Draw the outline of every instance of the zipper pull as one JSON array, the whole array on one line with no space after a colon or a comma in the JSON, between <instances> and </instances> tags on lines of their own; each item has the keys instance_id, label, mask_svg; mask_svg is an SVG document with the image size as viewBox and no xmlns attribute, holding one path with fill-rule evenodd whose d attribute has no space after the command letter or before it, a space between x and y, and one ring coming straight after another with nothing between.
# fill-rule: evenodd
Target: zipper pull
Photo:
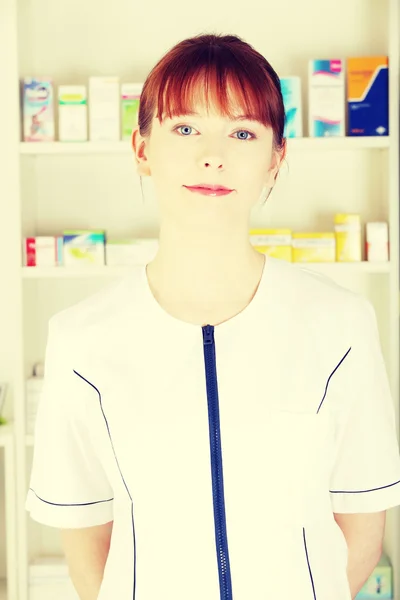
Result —
<instances>
[{"instance_id":1,"label":"zipper pull","mask_svg":"<svg viewBox=\"0 0 400 600\"><path fill-rule=\"evenodd\" d=\"M205 325L207 326L203 326L203 336L204 344L212 344L214 341L214 327L210 325Z\"/></svg>"}]
</instances>

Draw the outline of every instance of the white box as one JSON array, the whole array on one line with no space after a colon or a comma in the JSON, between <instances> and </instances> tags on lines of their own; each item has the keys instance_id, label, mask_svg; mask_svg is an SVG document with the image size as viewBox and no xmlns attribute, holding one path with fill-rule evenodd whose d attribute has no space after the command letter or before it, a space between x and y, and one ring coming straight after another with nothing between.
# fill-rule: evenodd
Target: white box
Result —
<instances>
[{"instance_id":1,"label":"white box","mask_svg":"<svg viewBox=\"0 0 400 600\"><path fill-rule=\"evenodd\" d=\"M309 60L309 137L339 137L345 135L345 90L344 61L340 59L332 60Z\"/></svg>"},{"instance_id":2,"label":"white box","mask_svg":"<svg viewBox=\"0 0 400 600\"><path fill-rule=\"evenodd\" d=\"M30 434L34 433L34 429L37 413L38 407L43 389L44 381L43 377L31 377L26 380L26 432Z\"/></svg>"},{"instance_id":3,"label":"white box","mask_svg":"<svg viewBox=\"0 0 400 600\"><path fill-rule=\"evenodd\" d=\"M159 240L156 238L136 238L138 239L126 240L107 240L106 247L106 262L107 266L132 265L144 264L151 261L155 256L158 250L159 244Z\"/></svg>"},{"instance_id":4,"label":"white box","mask_svg":"<svg viewBox=\"0 0 400 600\"><path fill-rule=\"evenodd\" d=\"M119 81L118 77L89 77L89 119L90 141L119 141L120 137L120 94Z\"/></svg>"},{"instance_id":5,"label":"white box","mask_svg":"<svg viewBox=\"0 0 400 600\"><path fill-rule=\"evenodd\" d=\"M70 578L68 567L65 558L56 556L47 556L35 558L29 565L29 600L79 600L79 596L76 591Z\"/></svg>"},{"instance_id":6,"label":"white box","mask_svg":"<svg viewBox=\"0 0 400 600\"><path fill-rule=\"evenodd\" d=\"M366 224L366 249L367 261L372 262L387 262L389 259L389 241L388 226L387 222L370 222Z\"/></svg>"},{"instance_id":7,"label":"white box","mask_svg":"<svg viewBox=\"0 0 400 600\"><path fill-rule=\"evenodd\" d=\"M87 95L86 86L82 85L60 85L58 89L59 117L59 140L72 142L87 141Z\"/></svg>"},{"instance_id":8,"label":"white box","mask_svg":"<svg viewBox=\"0 0 400 600\"><path fill-rule=\"evenodd\" d=\"M23 262L24 266L33 267L57 267L57 238L53 236L37 236L33 237L24 238L23 243Z\"/></svg>"}]
</instances>

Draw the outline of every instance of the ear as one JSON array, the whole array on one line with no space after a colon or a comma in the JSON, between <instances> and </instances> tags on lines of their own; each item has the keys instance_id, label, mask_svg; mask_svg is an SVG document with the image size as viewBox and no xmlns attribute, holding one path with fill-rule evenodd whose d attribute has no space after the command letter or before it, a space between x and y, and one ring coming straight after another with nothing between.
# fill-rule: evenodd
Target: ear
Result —
<instances>
[{"instance_id":1,"label":"ear","mask_svg":"<svg viewBox=\"0 0 400 600\"><path fill-rule=\"evenodd\" d=\"M149 163L148 159L146 155L146 139L141 136L139 131L139 127L135 127L132 132L131 142L137 167L137 171L138 175L143 176L150 176L151 172Z\"/></svg>"},{"instance_id":2,"label":"ear","mask_svg":"<svg viewBox=\"0 0 400 600\"><path fill-rule=\"evenodd\" d=\"M275 184L282 162L286 156L287 147L286 143L286 139L284 139L284 143L282 149L278 150L273 150L270 167L268 171L267 179L265 184L267 188L272 188Z\"/></svg>"}]
</instances>

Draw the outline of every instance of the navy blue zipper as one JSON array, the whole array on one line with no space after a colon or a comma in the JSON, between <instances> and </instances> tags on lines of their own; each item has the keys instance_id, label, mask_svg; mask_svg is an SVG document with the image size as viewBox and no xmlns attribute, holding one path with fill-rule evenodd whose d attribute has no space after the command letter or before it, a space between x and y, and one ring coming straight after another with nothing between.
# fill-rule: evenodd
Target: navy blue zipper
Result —
<instances>
[{"instance_id":1,"label":"navy blue zipper","mask_svg":"<svg viewBox=\"0 0 400 600\"><path fill-rule=\"evenodd\" d=\"M216 549L219 575L220 595L220 600L233 600L227 534L224 494L221 440L217 376L214 333L214 326L206 325L202 327L203 333L205 367L206 371L206 384L208 404L210 448L212 477L214 517Z\"/></svg>"}]
</instances>

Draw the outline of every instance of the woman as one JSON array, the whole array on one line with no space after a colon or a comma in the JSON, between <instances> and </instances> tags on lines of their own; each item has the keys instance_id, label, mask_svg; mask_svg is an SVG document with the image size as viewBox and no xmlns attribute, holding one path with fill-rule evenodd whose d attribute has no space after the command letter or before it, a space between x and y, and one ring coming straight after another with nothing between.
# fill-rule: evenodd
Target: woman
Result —
<instances>
[{"instance_id":1,"label":"woman","mask_svg":"<svg viewBox=\"0 0 400 600\"><path fill-rule=\"evenodd\" d=\"M202 35L178 43L155 66L144 84L137 127L131 135L139 176L152 176L160 211L159 250L150 264L132 268L128 277L51 318L47 348L45 384L37 416L35 450L27 508L34 520L63 530L63 542L73 582L82 600L100 599L139 600L237 600L283 598L302 600L351 600L379 560L386 509L400 504L400 464L393 407L373 308L369 301L316 274L257 252L249 242L249 214L260 198L270 195L285 154L284 111L278 76L268 62L248 44L236 36Z\"/></svg>"}]
</instances>

